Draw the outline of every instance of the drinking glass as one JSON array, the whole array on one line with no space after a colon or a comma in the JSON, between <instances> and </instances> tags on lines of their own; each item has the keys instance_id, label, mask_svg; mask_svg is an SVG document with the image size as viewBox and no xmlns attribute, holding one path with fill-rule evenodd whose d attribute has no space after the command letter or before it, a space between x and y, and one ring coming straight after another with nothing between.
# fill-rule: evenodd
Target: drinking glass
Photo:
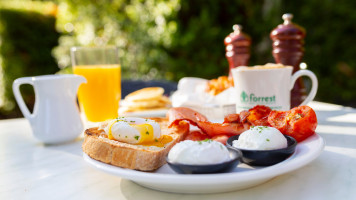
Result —
<instances>
[{"instance_id":1,"label":"drinking glass","mask_svg":"<svg viewBox=\"0 0 356 200\"><path fill-rule=\"evenodd\" d=\"M71 50L72 66L74 74L81 75L87 79L87 83L79 86L78 97L80 107L87 121L92 122L99 122L118 117L119 102L121 98L121 67L119 63L117 47L112 46L107 46L103 47L72 47Z\"/></svg>"}]
</instances>

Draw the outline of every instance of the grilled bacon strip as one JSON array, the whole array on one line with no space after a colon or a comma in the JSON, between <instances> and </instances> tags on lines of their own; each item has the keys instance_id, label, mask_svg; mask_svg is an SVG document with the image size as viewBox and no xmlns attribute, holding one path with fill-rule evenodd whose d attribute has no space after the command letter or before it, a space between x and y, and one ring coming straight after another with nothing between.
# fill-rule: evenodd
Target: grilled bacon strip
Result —
<instances>
[{"instance_id":1,"label":"grilled bacon strip","mask_svg":"<svg viewBox=\"0 0 356 200\"><path fill-rule=\"evenodd\" d=\"M203 115L189 108L183 107L176 107L170 109L167 114L167 117L169 121L169 127L179 124L180 121L185 120L189 121L192 125L197 126L198 122L201 121L208 121L208 119Z\"/></svg>"},{"instance_id":2,"label":"grilled bacon strip","mask_svg":"<svg viewBox=\"0 0 356 200\"><path fill-rule=\"evenodd\" d=\"M189 108L181 107L172 108L168 111L167 116L169 120L169 127L179 123L179 121L185 120L190 122L191 124L200 128L203 132L211 137L218 135L237 135L249 129L251 125L256 126L260 125L265 126L268 122L268 115L271 110L269 107L263 106L256 106L248 111L243 111L239 114L231 114L226 116L223 123L214 123L209 121L205 116L194 110Z\"/></svg>"},{"instance_id":3,"label":"grilled bacon strip","mask_svg":"<svg viewBox=\"0 0 356 200\"><path fill-rule=\"evenodd\" d=\"M238 114L231 114L226 116L223 123L215 123L211 122L203 115L189 108L178 107L176 108L172 108L168 111L167 116L169 119L169 126L173 126L183 120L189 121L193 125L197 126L203 132L200 134L195 134L194 138L199 138L208 137L212 139L216 139L224 143L229 136L240 134L250 128L250 126L269 126L274 127L281 131L283 134L293 136L299 143L315 133L315 130L317 126L317 116L313 109L305 105L294 108L288 111L272 111L268 106L258 105L246 111L243 111Z\"/></svg>"}]
</instances>

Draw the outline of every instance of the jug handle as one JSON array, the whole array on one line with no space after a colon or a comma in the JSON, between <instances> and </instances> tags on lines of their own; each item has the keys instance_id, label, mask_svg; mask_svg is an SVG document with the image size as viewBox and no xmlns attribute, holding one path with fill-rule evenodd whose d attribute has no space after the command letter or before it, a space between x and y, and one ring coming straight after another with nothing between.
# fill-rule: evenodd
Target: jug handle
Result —
<instances>
[{"instance_id":1,"label":"jug handle","mask_svg":"<svg viewBox=\"0 0 356 200\"><path fill-rule=\"evenodd\" d=\"M29 84L33 86L34 86L33 81L31 77L22 77L24 78L19 78L14 81L12 87L15 98L24 116L25 117L29 120L31 120L33 118L33 114L31 114L23 99L21 94L19 88L22 84Z\"/></svg>"}]
</instances>

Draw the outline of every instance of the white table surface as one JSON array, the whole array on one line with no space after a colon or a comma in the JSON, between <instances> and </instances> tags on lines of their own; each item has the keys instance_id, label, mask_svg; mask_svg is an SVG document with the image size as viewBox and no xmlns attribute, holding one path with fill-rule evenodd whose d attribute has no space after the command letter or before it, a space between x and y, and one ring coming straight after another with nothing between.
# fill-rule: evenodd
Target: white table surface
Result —
<instances>
[{"instance_id":1,"label":"white table surface","mask_svg":"<svg viewBox=\"0 0 356 200\"><path fill-rule=\"evenodd\" d=\"M317 159L304 167L286 174L277 177L263 184L247 189L226 193L189 195L160 192L140 186L132 182L97 170L83 160L81 147L82 137L71 143L59 145L46 146L34 138L29 124L26 119L0 120L0 199L99 199L126 199L135 200L145 199L150 200L167 199L171 200L176 199L202 199L206 200L215 199L291 199L341 199L345 200L356 199L356 109L317 102L313 102L309 105L316 110L318 118L317 132L323 137L326 143L325 149Z\"/></svg>"}]
</instances>

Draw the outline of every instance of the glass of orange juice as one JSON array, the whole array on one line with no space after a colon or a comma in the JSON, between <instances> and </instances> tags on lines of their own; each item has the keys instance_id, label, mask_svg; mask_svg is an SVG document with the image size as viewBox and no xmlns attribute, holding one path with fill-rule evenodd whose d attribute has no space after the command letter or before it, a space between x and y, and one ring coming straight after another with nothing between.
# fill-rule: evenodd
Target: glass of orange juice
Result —
<instances>
[{"instance_id":1,"label":"glass of orange juice","mask_svg":"<svg viewBox=\"0 0 356 200\"><path fill-rule=\"evenodd\" d=\"M84 76L87 80L87 84L83 84L79 87L78 98L80 107L87 121L92 122L99 122L118 117L119 100L121 99L121 67L119 63L117 47L112 46L107 46L103 47L71 47L71 53L73 72L75 74Z\"/></svg>"}]
</instances>

